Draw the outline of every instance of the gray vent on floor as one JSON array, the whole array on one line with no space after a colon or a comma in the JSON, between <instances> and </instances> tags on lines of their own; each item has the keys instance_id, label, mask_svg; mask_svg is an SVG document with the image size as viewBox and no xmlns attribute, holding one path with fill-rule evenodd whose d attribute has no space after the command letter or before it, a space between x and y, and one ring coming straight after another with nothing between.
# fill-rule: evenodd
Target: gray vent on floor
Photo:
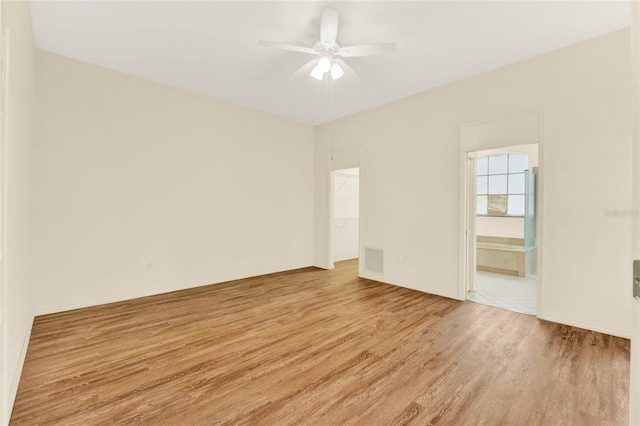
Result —
<instances>
[{"instance_id":1,"label":"gray vent on floor","mask_svg":"<svg viewBox=\"0 0 640 426\"><path fill-rule=\"evenodd\" d=\"M383 250L370 248L365 247L364 252L365 250L365 271L383 274Z\"/></svg>"}]
</instances>

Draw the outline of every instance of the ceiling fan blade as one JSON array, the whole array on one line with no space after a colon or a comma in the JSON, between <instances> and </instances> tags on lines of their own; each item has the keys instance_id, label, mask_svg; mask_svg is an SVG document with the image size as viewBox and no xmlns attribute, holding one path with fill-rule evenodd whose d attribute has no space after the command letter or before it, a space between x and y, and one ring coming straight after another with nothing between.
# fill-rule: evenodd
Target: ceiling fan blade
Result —
<instances>
[{"instance_id":1,"label":"ceiling fan blade","mask_svg":"<svg viewBox=\"0 0 640 426\"><path fill-rule=\"evenodd\" d=\"M290 77L290 79L295 79L299 78L303 76L308 76L317 63L318 59L312 59L303 65L294 72Z\"/></svg>"},{"instance_id":2,"label":"ceiling fan blade","mask_svg":"<svg viewBox=\"0 0 640 426\"><path fill-rule=\"evenodd\" d=\"M320 32L321 44L325 47L329 48L333 47L336 42L337 35L338 29L338 12L333 9L325 8L322 15Z\"/></svg>"},{"instance_id":3,"label":"ceiling fan blade","mask_svg":"<svg viewBox=\"0 0 640 426\"><path fill-rule=\"evenodd\" d=\"M283 50L317 55L319 54L319 52L311 48L300 46L276 42L260 40L259 44L266 47L271 47Z\"/></svg>"},{"instance_id":4,"label":"ceiling fan blade","mask_svg":"<svg viewBox=\"0 0 640 426\"><path fill-rule=\"evenodd\" d=\"M378 43L376 44L370 44L351 46L343 47L338 50L335 55L343 57L354 57L369 56L381 54L388 53L395 51L395 43Z\"/></svg>"},{"instance_id":5,"label":"ceiling fan blade","mask_svg":"<svg viewBox=\"0 0 640 426\"><path fill-rule=\"evenodd\" d=\"M343 69L345 73L345 77L344 78L350 81L354 81L358 80L358 76L356 72L344 61L338 58L335 58L334 61L340 65Z\"/></svg>"}]
</instances>

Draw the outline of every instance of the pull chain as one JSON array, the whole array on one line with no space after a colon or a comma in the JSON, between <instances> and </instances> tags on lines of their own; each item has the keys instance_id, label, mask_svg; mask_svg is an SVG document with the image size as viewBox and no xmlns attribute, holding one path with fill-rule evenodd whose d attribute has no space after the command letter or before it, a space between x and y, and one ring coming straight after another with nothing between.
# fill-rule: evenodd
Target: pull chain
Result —
<instances>
[{"instance_id":1,"label":"pull chain","mask_svg":"<svg viewBox=\"0 0 640 426\"><path fill-rule=\"evenodd\" d=\"M334 125L333 121L334 103L334 85L333 78L331 78L330 89L330 101L331 99L330 110L331 114L330 115L330 157L332 163L334 159L334 150L333 129ZM328 84L329 77L328 72L326 79Z\"/></svg>"}]
</instances>

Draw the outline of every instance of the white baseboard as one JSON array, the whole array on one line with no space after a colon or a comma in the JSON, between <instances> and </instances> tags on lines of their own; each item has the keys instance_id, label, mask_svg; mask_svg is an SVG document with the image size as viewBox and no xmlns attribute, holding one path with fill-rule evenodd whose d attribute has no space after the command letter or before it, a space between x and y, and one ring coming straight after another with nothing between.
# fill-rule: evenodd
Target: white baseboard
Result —
<instances>
[{"instance_id":1,"label":"white baseboard","mask_svg":"<svg viewBox=\"0 0 640 426\"><path fill-rule=\"evenodd\" d=\"M135 293L128 293L111 295L107 297L87 299L68 303L39 306L35 308L35 316L45 315L63 312L107 304L147 297L178 291L210 285L219 283L209 283L183 287L178 287L170 289L149 289Z\"/></svg>"},{"instance_id":2,"label":"white baseboard","mask_svg":"<svg viewBox=\"0 0 640 426\"><path fill-rule=\"evenodd\" d=\"M280 269L273 271L268 271L258 274L243 275L223 278L221 281L193 284L189 284L185 286L177 286L172 288L148 289L134 293L128 293L111 295L107 297L97 298L92 298L68 303L39 306L35 307L35 316L45 315L107 304L168 293L206 286L220 284L233 281L277 273L297 270L312 267L308 264L300 266L287 267Z\"/></svg>"},{"instance_id":3,"label":"white baseboard","mask_svg":"<svg viewBox=\"0 0 640 426\"><path fill-rule=\"evenodd\" d=\"M631 338L631 333L629 330L625 330L613 329L586 322L570 320L565 318L554 315L542 314L538 313L538 318L544 320L566 325L576 327L606 334L618 337L629 339Z\"/></svg>"},{"instance_id":4,"label":"white baseboard","mask_svg":"<svg viewBox=\"0 0 640 426\"><path fill-rule=\"evenodd\" d=\"M22 344L22 346L17 368L10 386L7 404L4 411L6 418L2 420L2 424L8 424L10 420L17 393L20 380L26 357L34 320L33 314L27 331L24 337Z\"/></svg>"},{"instance_id":5,"label":"white baseboard","mask_svg":"<svg viewBox=\"0 0 640 426\"><path fill-rule=\"evenodd\" d=\"M102 298L98 298L68 303L37 307L35 310L35 316L45 315L62 312L78 309L101 305L129 300L161 294L164 292L170 292L179 290L181 289L175 290L168 290L155 293L128 294L118 295Z\"/></svg>"},{"instance_id":6,"label":"white baseboard","mask_svg":"<svg viewBox=\"0 0 640 426\"><path fill-rule=\"evenodd\" d=\"M456 295L446 294L442 294L442 293L430 288L417 288L402 284L391 282L385 279L384 275L380 274L372 273L365 271L360 273L358 277L370 280L399 287L405 288L427 294L444 297L451 299L463 301L465 300Z\"/></svg>"},{"instance_id":7,"label":"white baseboard","mask_svg":"<svg viewBox=\"0 0 640 426\"><path fill-rule=\"evenodd\" d=\"M631 338L631 330L625 330L613 329L586 322L570 320L559 316L549 315L539 312L538 313L537 318L548 321L589 330L618 337L629 339ZM365 273L360 274L360 277L371 280L397 286L407 288L425 293L441 296L458 300L464 300L454 296L441 294L424 288L419 289L385 281L381 275L370 274L365 272Z\"/></svg>"}]
</instances>

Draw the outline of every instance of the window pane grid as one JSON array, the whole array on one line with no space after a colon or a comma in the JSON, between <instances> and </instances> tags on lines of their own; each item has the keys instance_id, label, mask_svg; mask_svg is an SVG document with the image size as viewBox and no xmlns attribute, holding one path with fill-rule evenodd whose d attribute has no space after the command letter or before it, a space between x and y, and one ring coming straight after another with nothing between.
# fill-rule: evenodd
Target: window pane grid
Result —
<instances>
[{"instance_id":1,"label":"window pane grid","mask_svg":"<svg viewBox=\"0 0 640 426\"><path fill-rule=\"evenodd\" d=\"M479 158L477 164L476 190L477 196L477 214L482 215L519 216L524 215L525 184L525 172L528 167L528 156L518 154L502 154Z\"/></svg>"}]
</instances>

